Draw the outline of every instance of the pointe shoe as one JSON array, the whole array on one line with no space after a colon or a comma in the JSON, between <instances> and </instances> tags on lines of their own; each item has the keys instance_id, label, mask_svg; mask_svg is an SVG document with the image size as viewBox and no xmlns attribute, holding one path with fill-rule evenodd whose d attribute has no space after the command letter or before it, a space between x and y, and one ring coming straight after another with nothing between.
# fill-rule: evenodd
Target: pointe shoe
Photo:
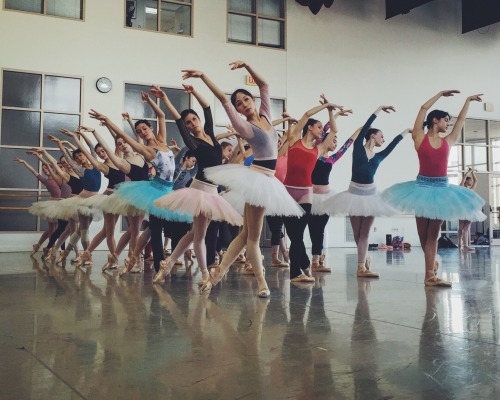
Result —
<instances>
[{"instance_id":1,"label":"pointe shoe","mask_svg":"<svg viewBox=\"0 0 500 400\"><path fill-rule=\"evenodd\" d=\"M312 277L305 274L302 274L298 276L291 279L289 280L293 283L301 282L304 283L315 283L315 279Z\"/></svg>"},{"instance_id":2,"label":"pointe shoe","mask_svg":"<svg viewBox=\"0 0 500 400\"><path fill-rule=\"evenodd\" d=\"M81 258L79 254L77 255L72 259L70 261L71 264L80 264L81 262Z\"/></svg>"},{"instance_id":3,"label":"pointe shoe","mask_svg":"<svg viewBox=\"0 0 500 400\"><path fill-rule=\"evenodd\" d=\"M119 277L121 277L129 273L135 265L137 262L137 258L132 255L131 255L125 260L125 264L124 268L119 271Z\"/></svg>"},{"instance_id":4,"label":"pointe shoe","mask_svg":"<svg viewBox=\"0 0 500 400\"><path fill-rule=\"evenodd\" d=\"M65 263L66 260L69 253L66 252L66 250L60 252L58 258L56 260L56 265L62 264Z\"/></svg>"},{"instance_id":5,"label":"pointe shoe","mask_svg":"<svg viewBox=\"0 0 500 400\"><path fill-rule=\"evenodd\" d=\"M49 259L55 258L57 253L57 251L55 247L56 246L54 246L49 249L49 250L46 258Z\"/></svg>"},{"instance_id":6,"label":"pointe shoe","mask_svg":"<svg viewBox=\"0 0 500 400\"><path fill-rule=\"evenodd\" d=\"M117 268L118 261L115 255L110 253L109 253L107 257L107 261L106 262L103 266L102 268L102 272L104 272L109 269L113 269Z\"/></svg>"},{"instance_id":7,"label":"pointe shoe","mask_svg":"<svg viewBox=\"0 0 500 400\"><path fill-rule=\"evenodd\" d=\"M92 257L91 253L85 250L86 251L81 252L80 255L81 262L77 265L86 266L91 266L92 264Z\"/></svg>"},{"instance_id":8,"label":"pointe shoe","mask_svg":"<svg viewBox=\"0 0 500 400\"><path fill-rule=\"evenodd\" d=\"M331 268L327 267L323 265L324 255L321 255L318 261L312 261L311 266L312 271L317 272L331 272Z\"/></svg>"},{"instance_id":9,"label":"pointe shoe","mask_svg":"<svg viewBox=\"0 0 500 400\"><path fill-rule=\"evenodd\" d=\"M271 263L271 267L285 268L289 267L289 263L286 262L281 260L278 258L273 258Z\"/></svg>"},{"instance_id":10,"label":"pointe shoe","mask_svg":"<svg viewBox=\"0 0 500 400\"><path fill-rule=\"evenodd\" d=\"M375 272L373 272L365 268L365 269L357 271L357 277L375 278L379 278L379 274Z\"/></svg>"},{"instance_id":11,"label":"pointe shoe","mask_svg":"<svg viewBox=\"0 0 500 400\"><path fill-rule=\"evenodd\" d=\"M49 250L46 246L44 249L43 247L43 253L41 259L43 260L47 259L50 249Z\"/></svg>"},{"instance_id":12,"label":"pointe shoe","mask_svg":"<svg viewBox=\"0 0 500 400\"><path fill-rule=\"evenodd\" d=\"M34 245L33 243L31 255L33 255L38 252L40 247L41 247L41 245L37 243L35 243Z\"/></svg>"},{"instance_id":13,"label":"pointe shoe","mask_svg":"<svg viewBox=\"0 0 500 400\"><path fill-rule=\"evenodd\" d=\"M445 287L450 288L452 287L452 283L441 279L436 276L434 276L429 278L424 281L425 286L438 287Z\"/></svg>"},{"instance_id":14,"label":"pointe shoe","mask_svg":"<svg viewBox=\"0 0 500 400\"><path fill-rule=\"evenodd\" d=\"M219 283L224 277L227 273L229 269L229 267L228 267L223 271L221 267L217 267L213 269L212 270L209 279L200 286L200 294L206 294L210 293L211 289ZM213 272L216 271L215 273Z\"/></svg>"},{"instance_id":15,"label":"pointe shoe","mask_svg":"<svg viewBox=\"0 0 500 400\"><path fill-rule=\"evenodd\" d=\"M158 272L155 275L153 279L153 284L161 284L163 283L166 276L170 273L171 267L168 267L168 263L169 259L165 260L160 261L160 268Z\"/></svg>"}]
</instances>

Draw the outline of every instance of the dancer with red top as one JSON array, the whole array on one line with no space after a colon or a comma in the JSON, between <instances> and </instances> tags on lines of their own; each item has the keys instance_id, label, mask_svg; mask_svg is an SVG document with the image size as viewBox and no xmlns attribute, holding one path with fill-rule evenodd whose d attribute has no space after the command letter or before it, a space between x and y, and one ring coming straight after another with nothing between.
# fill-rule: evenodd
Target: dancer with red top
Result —
<instances>
[{"instance_id":1,"label":"dancer with red top","mask_svg":"<svg viewBox=\"0 0 500 400\"><path fill-rule=\"evenodd\" d=\"M425 255L425 275L424 282L426 286L452 287L452 283L436 277L439 264L436 260L437 244L439 234L443 220L458 220L481 221L486 218L481 209L485 201L473 191L460 186L448 184L447 169L450 146L454 145L459 137L471 102L475 101L482 102L481 95L469 96L458 116L451 133L443 138L439 135L446 132L451 118L447 112L439 110L433 110L425 117L430 107L442 97L449 97L460 92L456 90L447 90L438 93L421 106L414 125L412 136L420 165L419 174L416 181L400 183L388 188L383 194L383 198L391 205L405 212L411 212L415 214L418 233L421 245ZM423 131L427 127L427 132Z\"/></svg>"}]
</instances>

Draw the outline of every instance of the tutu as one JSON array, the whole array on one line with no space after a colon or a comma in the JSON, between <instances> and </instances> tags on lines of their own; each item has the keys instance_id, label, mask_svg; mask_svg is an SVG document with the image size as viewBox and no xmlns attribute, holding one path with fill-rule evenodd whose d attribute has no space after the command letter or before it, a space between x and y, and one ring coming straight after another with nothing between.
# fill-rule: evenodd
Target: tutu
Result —
<instances>
[{"instance_id":1,"label":"tutu","mask_svg":"<svg viewBox=\"0 0 500 400\"><path fill-rule=\"evenodd\" d=\"M173 182L166 181L155 177L152 181L134 181L124 182L118 185L115 194L125 201L138 209L162 219L179 222L192 222L192 217L186 214L171 211L164 208L159 208L154 205L154 201L171 192L173 188Z\"/></svg>"},{"instance_id":2,"label":"tutu","mask_svg":"<svg viewBox=\"0 0 500 400\"><path fill-rule=\"evenodd\" d=\"M28 208L28 212L32 214L48 221L49 222L56 222L58 218L57 218L60 206L59 205L59 200L49 200L45 201L39 201L34 203Z\"/></svg>"},{"instance_id":3,"label":"tutu","mask_svg":"<svg viewBox=\"0 0 500 400\"><path fill-rule=\"evenodd\" d=\"M224 197L237 211L241 211L246 203L254 206L266 208L265 215L276 216L302 216L304 212L302 208L298 205L288 193L284 186L274 175L274 171L253 165L249 167L231 164L207 168L203 171L208 179L229 189L229 191Z\"/></svg>"},{"instance_id":4,"label":"tutu","mask_svg":"<svg viewBox=\"0 0 500 400\"><path fill-rule=\"evenodd\" d=\"M371 216L375 217L396 215L398 211L385 203L377 192L375 184L359 184L351 181L348 190L340 193L332 197L329 202L325 206L325 213L329 215L334 215L338 214L352 216Z\"/></svg>"},{"instance_id":5,"label":"tutu","mask_svg":"<svg viewBox=\"0 0 500 400\"><path fill-rule=\"evenodd\" d=\"M92 217L93 221L100 221L103 217L102 211L96 208L88 206L84 203L96 195L92 195L91 197L80 197L80 195L61 200L58 202L58 206L57 219L67 220L70 219L78 220L78 213L87 216Z\"/></svg>"},{"instance_id":6,"label":"tutu","mask_svg":"<svg viewBox=\"0 0 500 400\"><path fill-rule=\"evenodd\" d=\"M404 212L410 213L414 213L416 217L422 217L431 219L450 220L482 221L487 218L482 211L482 206L486 203L483 199L473 191L465 187L454 185L448 185L448 177L429 177L418 175L416 181L405 182L394 185L384 191L382 195L383 199L396 208Z\"/></svg>"},{"instance_id":7,"label":"tutu","mask_svg":"<svg viewBox=\"0 0 500 400\"><path fill-rule=\"evenodd\" d=\"M135 207L131 204L127 202L122 198L115 193L111 192L111 193L100 194L89 198L84 200L84 205L94 208L98 209L105 213L118 215L131 216L136 216L144 213L143 211Z\"/></svg>"},{"instance_id":8,"label":"tutu","mask_svg":"<svg viewBox=\"0 0 500 400\"><path fill-rule=\"evenodd\" d=\"M216 221L225 221L232 225L242 225L243 220L240 214L223 198L217 193L217 186L194 179L191 184L190 187L176 190L154 201L154 205L159 208L163 208L192 216L204 215L206 217Z\"/></svg>"},{"instance_id":9,"label":"tutu","mask_svg":"<svg viewBox=\"0 0 500 400\"><path fill-rule=\"evenodd\" d=\"M327 210L332 198L336 193L335 191L331 189L328 185L313 185L313 198L312 202L311 215L321 215L328 214Z\"/></svg>"}]
</instances>

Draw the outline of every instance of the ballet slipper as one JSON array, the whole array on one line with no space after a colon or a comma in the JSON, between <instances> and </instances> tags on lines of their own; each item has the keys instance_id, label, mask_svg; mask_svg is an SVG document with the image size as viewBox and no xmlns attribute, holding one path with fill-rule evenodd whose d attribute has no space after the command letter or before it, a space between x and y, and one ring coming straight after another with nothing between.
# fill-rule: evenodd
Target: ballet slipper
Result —
<instances>
[{"instance_id":1,"label":"ballet slipper","mask_svg":"<svg viewBox=\"0 0 500 400\"><path fill-rule=\"evenodd\" d=\"M47 255L48 256L46 257L51 259L56 257L57 251L55 247L56 246L54 246L50 248Z\"/></svg>"},{"instance_id":2,"label":"ballet slipper","mask_svg":"<svg viewBox=\"0 0 500 400\"><path fill-rule=\"evenodd\" d=\"M315 279L312 277L305 274L302 274L298 276L291 279L289 280L293 283L301 282L304 283L315 283Z\"/></svg>"},{"instance_id":3,"label":"ballet slipper","mask_svg":"<svg viewBox=\"0 0 500 400\"><path fill-rule=\"evenodd\" d=\"M33 244L32 249L31 255L33 255L39 251L39 249L41 246L40 244L36 243L37 244Z\"/></svg>"},{"instance_id":4,"label":"ballet slipper","mask_svg":"<svg viewBox=\"0 0 500 400\"><path fill-rule=\"evenodd\" d=\"M77 255L72 259L70 261L71 264L79 264L81 262L81 258L79 254Z\"/></svg>"},{"instance_id":5,"label":"ballet slipper","mask_svg":"<svg viewBox=\"0 0 500 400\"><path fill-rule=\"evenodd\" d=\"M130 269L130 273L135 274L140 273L142 272L142 268L140 262L136 262L136 264Z\"/></svg>"},{"instance_id":6,"label":"ballet slipper","mask_svg":"<svg viewBox=\"0 0 500 400\"><path fill-rule=\"evenodd\" d=\"M441 279L436 276L432 276L424 281L425 285L425 286L438 287L445 287L450 288L452 287L452 283Z\"/></svg>"},{"instance_id":7,"label":"ballet slipper","mask_svg":"<svg viewBox=\"0 0 500 400\"><path fill-rule=\"evenodd\" d=\"M200 288L200 294L206 294L210 293L211 289L219 283L224 277L227 273L230 267L226 267L224 271L221 267L217 267L213 269L212 270L208 280L205 282L203 282ZM215 273L213 272L216 271Z\"/></svg>"},{"instance_id":8,"label":"ballet slipper","mask_svg":"<svg viewBox=\"0 0 500 400\"><path fill-rule=\"evenodd\" d=\"M161 284L164 282L165 278L170 272L172 268L168 266L169 259L165 260L160 261L160 268L158 272L155 275L153 279L153 284Z\"/></svg>"},{"instance_id":9,"label":"ballet slipper","mask_svg":"<svg viewBox=\"0 0 500 400\"><path fill-rule=\"evenodd\" d=\"M273 258L271 263L271 267L286 268L290 267L289 266L289 263L281 260L278 258Z\"/></svg>"}]
</instances>

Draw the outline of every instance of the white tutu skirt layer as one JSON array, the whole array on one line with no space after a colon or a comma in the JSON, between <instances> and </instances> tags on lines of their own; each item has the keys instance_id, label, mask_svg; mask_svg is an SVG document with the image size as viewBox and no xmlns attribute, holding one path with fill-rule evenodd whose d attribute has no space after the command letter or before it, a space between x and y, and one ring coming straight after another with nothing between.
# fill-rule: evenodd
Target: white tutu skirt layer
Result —
<instances>
[{"instance_id":1,"label":"white tutu skirt layer","mask_svg":"<svg viewBox=\"0 0 500 400\"><path fill-rule=\"evenodd\" d=\"M194 217L201 215L216 221L225 221L232 225L238 226L243 224L242 216L223 198L217 193L217 186L194 179L190 187L176 190L154 201L154 205L159 208L164 208Z\"/></svg>"},{"instance_id":2,"label":"white tutu skirt layer","mask_svg":"<svg viewBox=\"0 0 500 400\"><path fill-rule=\"evenodd\" d=\"M109 194L101 194L85 199L84 204L87 206L98 209L105 213L117 215L131 216L135 216L143 214L143 211L135 207L131 204L127 202L122 198L115 193L111 193Z\"/></svg>"},{"instance_id":3,"label":"white tutu skirt layer","mask_svg":"<svg viewBox=\"0 0 500 400\"><path fill-rule=\"evenodd\" d=\"M65 199L58 202L59 209L57 218L64 220L73 219L78 220L78 214L87 216L92 217L93 221L98 221L102 219L103 215L102 211L96 208L92 207L86 205L85 202L95 195L89 197L84 197L76 196Z\"/></svg>"},{"instance_id":4,"label":"white tutu skirt layer","mask_svg":"<svg viewBox=\"0 0 500 400\"><path fill-rule=\"evenodd\" d=\"M375 184L360 184L351 182L348 190L334 195L325 206L325 214L332 215L365 216L381 217L393 216L399 212L382 200L376 189Z\"/></svg>"},{"instance_id":5,"label":"white tutu skirt layer","mask_svg":"<svg viewBox=\"0 0 500 400\"><path fill-rule=\"evenodd\" d=\"M455 220L482 221L486 219L486 215L482 212L482 208L485 203L483 199L472 190L461 186L453 185L448 185L448 177L427 177L419 175L416 181L405 182L394 185L384 191L382 195L383 199L399 210L409 213L414 213L416 217L455 221Z\"/></svg>"},{"instance_id":6,"label":"white tutu skirt layer","mask_svg":"<svg viewBox=\"0 0 500 400\"><path fill-rule=\"evenodd\" d=\"M114 194L118 196L125 202L130 204L145 213L148 213L162 219L170 221L185 222L192 223L192 216L172 211L165 208L159 208L154 205L154 201L165 195L173 191L173 182L168 182L158 178L149 181L130 181L119 184Z\"/></svg>"},{"instance_id":7,"label":"white tutu skirt layer","mask_svg":"<svg viewBox=\"0 0 500 400\"><path fill-rule=\"evenodd\" d=\"M265 215L276 216L302 216L304 212L300 206L288 193L284 186L274 175L274 171L264 168L256 166L246 167L242 165L234 165L230 164L206 168L204 171L206 177L211 181L227 188L229 192L223 196L238 212L242 212L246 203L254 206L266 208Z\"/></svg>"},{"instance_id":8,"label":"white tutu skirt layer","mask_svg":"<svg viewBox=\"0 0 500 400\"><path fill-rule=\"evenodd\" d=\"M59 206L60 200L48 200L46 201L39 201L34 203L28 208L28 212L34 215L46 220L50 222L56 222L58 218L57 217L59 214Z\"/></svg>"},{"instance_id":9,"label":"white tutu skirt layer","mask_svg":"<svg viewBox=\"0 0 500 400\"><path fill-rule=\"evenodd\" d=\"M328 214L329 209L328 207L332 199L336 194L335 190L330 190L324 193L317 193L313 191L313 197L311 211L311 215L321 215Z\"/></svg>"}]
</instances>

